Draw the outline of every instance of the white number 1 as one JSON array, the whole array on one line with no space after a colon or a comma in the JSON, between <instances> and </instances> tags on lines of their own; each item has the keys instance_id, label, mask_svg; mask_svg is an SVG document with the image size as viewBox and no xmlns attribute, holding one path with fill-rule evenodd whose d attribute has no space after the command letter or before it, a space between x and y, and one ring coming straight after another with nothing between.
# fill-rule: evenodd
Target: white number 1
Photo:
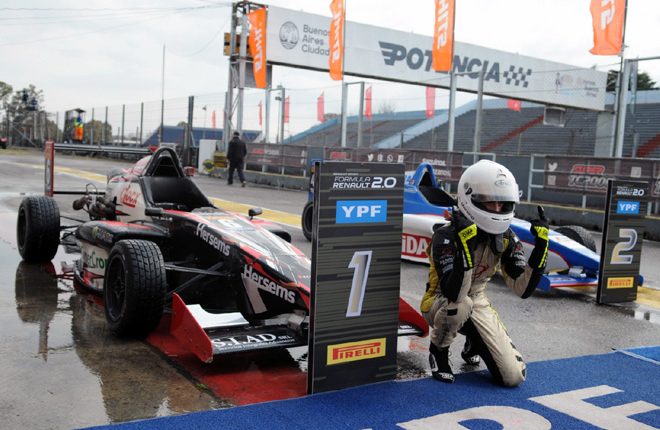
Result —
<instances>
[{"instance_id":1,"label":"white number 1","mask_svg":"<svg viewBox=\"0 0 660 430\"><path fill-rule=\"evenodd\" d=\"M362 307L366 285L369 273L372 251L356 251L354 254L348 267L354 269L352 284L346 315L346 317L355 317L361 315Z\"/></svg>"}]
</instances>

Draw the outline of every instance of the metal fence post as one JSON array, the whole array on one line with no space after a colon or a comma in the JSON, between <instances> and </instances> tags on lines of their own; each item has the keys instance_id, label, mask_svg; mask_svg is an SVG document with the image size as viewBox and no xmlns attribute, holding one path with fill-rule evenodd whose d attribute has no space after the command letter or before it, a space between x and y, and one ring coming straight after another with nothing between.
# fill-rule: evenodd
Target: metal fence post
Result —
<instances>
[{"instance_id":1,"label":"metal fence post","mask_svg":"<svg viewBox=\"0 0 660 430\"><path fill-rule=\"evenodd\" d=\"M124 135L125 117L125 105L122 105L122 114L121 129L121 133L120 142L123 147L124 141Z\"/></svg>"},{"instance_id":2,"label":"metal fence post","mask_svg":"<svg viewBox=\"0 0 660 430\"><path fill-rule=\"evenodd\" d=\"M529 173L528 182L527 202L531 202L531 197L533 180L534 168L534 163L535 157L533 153L530 157Z\"/></svg>"}]
</instances>

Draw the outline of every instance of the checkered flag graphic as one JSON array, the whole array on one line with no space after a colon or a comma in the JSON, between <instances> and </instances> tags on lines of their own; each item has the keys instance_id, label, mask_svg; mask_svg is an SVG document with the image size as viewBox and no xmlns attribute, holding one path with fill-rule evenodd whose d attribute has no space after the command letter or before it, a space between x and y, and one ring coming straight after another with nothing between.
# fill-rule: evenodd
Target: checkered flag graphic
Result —
<instances>
[{"instance_id":1,"label":"checkered flag graphic","mask_svg":"<svg viewBox=\"0 0 660 430\"><path fill-rule=\"evenodd\" d=\"M522 84L522 88L528 88L529 82L526 78L532 74L532 69L523 69L523 67L518 67L516 71L516 66L509 66L509 70L504 72L503 75L506 84L510 85L512 82L514 86L519 86Z\"/></svg>"}]
</instances>

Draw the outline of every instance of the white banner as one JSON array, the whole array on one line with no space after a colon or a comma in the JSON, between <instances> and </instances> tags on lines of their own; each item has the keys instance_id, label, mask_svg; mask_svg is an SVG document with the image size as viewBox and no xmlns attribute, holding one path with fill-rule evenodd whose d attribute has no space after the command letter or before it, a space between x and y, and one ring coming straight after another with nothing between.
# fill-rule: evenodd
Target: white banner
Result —
<instances>
[{"instance_id":1,"label":"white banner","mask_svg":"<svg viewBox=\"0 0 660 430\"><path fill-rule=\"evenodd\" d=\"M485 67L484 93L493 96L538 102L543 104L599 110L604 110L607 73L515 54L465 43L455 42L454 59L454 72L469 74L457 76L457 89L466 91L477 92L479 71ZM432 37L346 21L345 33L344 71L348 75L446 88L450 85L448 74L432 71L431 64ZM267 33L268 63L325 71L328 69L330 17L317 15L270 6L268 10Z\"/></svg>"}]
</instances>

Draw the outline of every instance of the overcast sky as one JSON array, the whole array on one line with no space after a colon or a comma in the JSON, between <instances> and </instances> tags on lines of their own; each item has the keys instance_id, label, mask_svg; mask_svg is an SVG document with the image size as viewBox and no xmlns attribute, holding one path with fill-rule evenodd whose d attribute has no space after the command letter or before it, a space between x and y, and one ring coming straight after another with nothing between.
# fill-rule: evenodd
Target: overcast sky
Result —
<instances>
[{"instance_id":1,"label":"overcast sky","mask_svg":"<svg viewBox=\"0 0 660 430\"><path fill-rule=\"evenodd\" d=\"M207 0L112 0L0 0L0 50L2 61L0 79L17 89L33 84L44 91L46 111L55 111L79 107L94 107L131 105L132 118L140 102L148 102L145 115L155 119L161 96L162 48L166 44L165 83L165 99L180 98L179 102L170 102L170 109L181 110L180 116L185 119L185 97L196 94L196 109L207 104L208 112L196 111L196 124L211 126L210 111L222 108L223 93L227 86L227 58L222 55L222 34L229 31L231 3ZM457 6L455 29L455 40L583 67L595 66L602 71L618 67L619 58L615 56L595 56L588 53L593 43L588 0L456 0ZM346 0L347 20L427 35L432 35L434 8L433 0L398 1L392 0ZM316 123L312 105L322 90L326 92L326 111L338 111L339 101L332 94L338 94L338 84L326 74L275 67L273 82L289 88L292 99L292 117L297 120L289 126L288 132L295 133ZM627 58L660 56L660 0L629 0L625 38ZM399 110L424 110L423 88L374 82L374 110L385 101ZM263 3L329 16L329 0L270 0ZM256 128L256 102L264 96L255 92L246 106L246 126ZM660 60L641 63L640 70L648 72L656 82L660 82ZM446 92L439 90L436 108L446 108ZM295 116L297 101L299 110L307 113Z\"/></svg>"}]
</instances>

